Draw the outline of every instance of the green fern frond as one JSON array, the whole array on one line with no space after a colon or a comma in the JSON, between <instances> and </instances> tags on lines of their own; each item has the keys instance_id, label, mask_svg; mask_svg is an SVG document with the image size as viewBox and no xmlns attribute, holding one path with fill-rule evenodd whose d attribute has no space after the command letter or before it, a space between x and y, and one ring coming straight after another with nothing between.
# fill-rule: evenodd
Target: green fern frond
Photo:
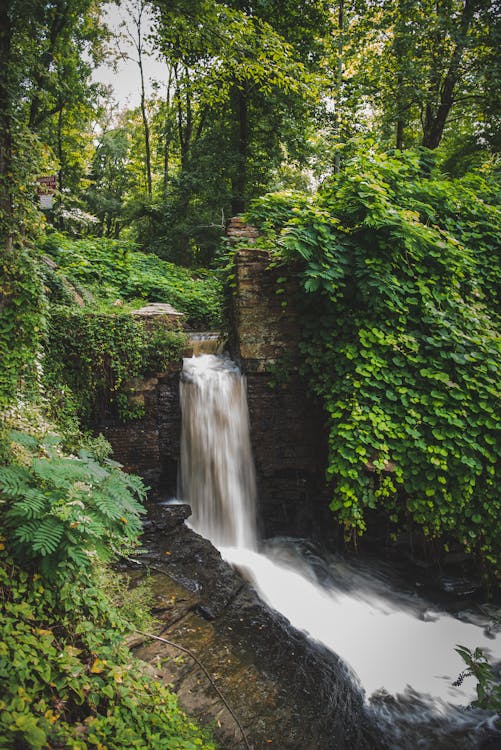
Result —
<instances>
[{"instance_id":1,"label":"green fern frond","mask_svg":"<svg viewBox=\"0 0 501 750\"><path fill-rule=\"evenodd\" d=\"M63 536L64 528L62 524L53 518L47 518L37 525L37 529L32 540L32 544L34 551L38 552L43 556L51 554L55 552Z\"/></svg>"},{"instance_id":2,"label":"green fern frond","mask_svg":"<svg viewBox=\"0 0 501 750\"><path fill-rule=\"evenodd\" d=\"M72 546L68 546L66 550L67 557L74 562L80 567L85 568L89 563L89 558L85 550L79 547Z\"/></svg>"},{"instance_id":3,"label":"green fern frond","mask_svg":"<svg viewBox=\"0 0 501 750\"><path fill-rule=\"evenodd\" d=\"M46 510L48 499L41 491L35 488L27 488L23 495L24 499L15 503L6 513L6 518L30 519L39 518Z\"/></svg>"},{"instance_id":4,"label":"green fern frond","mask_svg":"<svg viewBox=\"0 0 501 750\"><path fill-rule=\"evenodd\" d=\"M38 528L39 528L39 520L32 520L19 526L14 530L14 536L19 542L31 544Z\"/></svg>"},{"instance_id":5,"label":"green fern frond","mask_svg":"<svg viewBox=\"0 0 501 750\"><path fill-rule=\"evenodd\" d=\"M30 488L30 473L24 468L19 466L11 465L12 466L0 467L0 489L8 498L15 499L25 494Z\"/></svg>"},{"instance_id":6,"label":"green fern frond","mask_svg":"<svg viewBox=\"0 0 501 750\"><path fill-rule=\"evenodd\" d=\"M96 518L96 516L91 516L85 524L85 531L86 535L96 538L100 539L105 537L107 528L101 521Z\"/></svg>"},{"instance_id":7,"label":"green fern frond","mask_svg":"<svg viewBox=\"0 0 501 750\"><path fill-rule=\"evenodd\" d=\"M96 493L95 500L95 504L98 510L109 519L115 519L123 515L123 510L122 503L118 501L113 495L101 493Z\"/></svg>"},{"instance_id":8,"label":"green fern frond","mask_svg":"<svg viewBox=\"0 0 501 750\"><path fill-rule=\"evenodd\" d=\"M84 482L89 479L89 473L86 468L84 463L77 459L54 457L49 459L43 458L34 458L32 462L32 467L35 474L39 479L55 487L62 489L66 489L70 483L79 481Z\"/></svg>"},{"instance_id":9,"label":"green fern frond","mask_svg":"<svg viewBox=\"0 0 501 750\"><path fill-rule=\"evenodd\" d=\"M9 436L12 441L26 448L32 449L36 449L38 446L38 440L31 435L21 432L17 430L12 430Z\"/></svg>"}]
</instances>

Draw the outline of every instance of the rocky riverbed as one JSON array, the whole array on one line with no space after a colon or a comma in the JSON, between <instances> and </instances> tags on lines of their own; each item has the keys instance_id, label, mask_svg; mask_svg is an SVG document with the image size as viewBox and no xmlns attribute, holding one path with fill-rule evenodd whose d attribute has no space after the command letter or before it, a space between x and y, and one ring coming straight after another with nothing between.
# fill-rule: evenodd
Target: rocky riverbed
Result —
<instances>
[{"instance_id":1,"label":"rocky riverbed","mask_svg":"<svg viewBox=\"0 0 501 750\"><path fill-rule=\"evenodd\" d=\"M145 551L138 559L136 576L150 572L155 598L155 614L160 624L154 633L176 645L139 637L132 645L137 656L148 662L160 680L172 684L182 706L203 725L211 726L221 750L347 750L381 750L386 746L367 718L361 692L345 666L334 654L291 627L287 620L265 605L241 575L224 562L216 548L185 525L191 509L185 505L155 505L149 509L143 541ZM189 650L201 662L210 675L211 681L193 658L179 647ZM213 684L217 686L232 711L228 710Z\"/></svg>"}]
</instances>

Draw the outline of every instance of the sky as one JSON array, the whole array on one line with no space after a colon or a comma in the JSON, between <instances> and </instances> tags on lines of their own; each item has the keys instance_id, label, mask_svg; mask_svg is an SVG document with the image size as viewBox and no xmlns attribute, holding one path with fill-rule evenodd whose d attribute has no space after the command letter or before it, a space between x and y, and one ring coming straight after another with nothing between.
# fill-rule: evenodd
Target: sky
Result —
<instances>
[{"instance_id":1,"label":"sky","mask_svg":"<svg viewBox=\"0 0 501 750\"><path fill-rule=\"evenodd\" d=\"M128 107L133 108L139 106L140 100L140 78L138 64L132 60L120 59L115 70L111 61L98 67L93 73L91 80L112 86L114 98L121 109ZM167 65L152 55L144 57L144 64L147 95L151 94L153 90L151 83L152 79L161 82L166 80ZM114 4L108 4L104 10L104 19L109 28L118 35L121 22L127 19L127 15L123 7L119 7ZM134 51L131 42L121 41L112 46L115 51L134 56ZM144 33L148 33L151 26L151 16L147 16Z\"/></svg>"}]
</instances>

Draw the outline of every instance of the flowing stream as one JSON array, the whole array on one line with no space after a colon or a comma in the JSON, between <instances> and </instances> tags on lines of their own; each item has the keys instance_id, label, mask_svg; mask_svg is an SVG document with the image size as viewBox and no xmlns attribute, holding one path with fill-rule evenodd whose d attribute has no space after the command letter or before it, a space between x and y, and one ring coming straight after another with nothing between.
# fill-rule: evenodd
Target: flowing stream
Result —
<instances>
[{"instance_id":1,"label":"flowing stream","mask_svg":"<svg viewBox=\"0 0 501 750\"><path fill-rule=\"evenodd\" d=\"M466 678L459 687L452 684L466 666L454 649L457 643L473 649L479 645L493 662L501 661L501 637L486 617L465 613L461 620L436 607L410 590L398 589L389 571L359 562L355 564L334 556L320 557L307 543L296 540L275 540L265 545L258 544L256 520L256 487L250 442L245 379L235 364L225 356L204 355L185 359L181 383L182 430L180 496L193 507L192 525L196 531L212 541L226 560L240 569L270 606L285 615L293 625L338 654L353 669L353 678L365 692L376 722L382 727L391 748L478 748L479 738L494 727L494 717L482 711L465 708L476 696L474 678Z\"/></svg>"}]
</instances>

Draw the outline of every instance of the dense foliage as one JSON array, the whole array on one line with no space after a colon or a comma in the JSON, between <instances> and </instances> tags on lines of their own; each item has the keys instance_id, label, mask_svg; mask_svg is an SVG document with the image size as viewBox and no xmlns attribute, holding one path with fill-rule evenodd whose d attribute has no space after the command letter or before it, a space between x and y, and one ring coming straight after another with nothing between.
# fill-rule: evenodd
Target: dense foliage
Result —
<instances>
[{"instance_id":1,"label":"dense foliage","mask_svg":"<svg viewBox=\"0 0 501 750\"><path fill-rule=\"evenodd\" d=\"M21 247L13 247L6 255L0 269L0 409L6 408L15 397L21 385L29 388L36 379L36 368L35 361L40 339L40 331L44 324L42 284L35 262L27 250Z\"/></svg>"},{"instance_id":2,"label":"dense foliage","mask_svg":"<svg viewBox=\"0 0 501 750\"><path fill-rule=\"evenodd\" d=\"M294 2L226 0L123 0L126 31L115 29L110 51L129 38L139 74L140 107L117 112L108 93L90 75L107 54L102 0L6 0L0 4L0 603L0 748L213 748L180 712L166 689L146 679L121 644L129 628L105 595L95 564L100 557L121 553L136 541L144 487L109 461L102 445L82 446L77 417L88 424L104 413L129 418L141 414L125 390L128 378L156 373L181 355L181 333L138 324L126 311L153 301L173 304L194 328L221 325L221 286L217 274L197 267L217 265L226 219L268 190L297 189L301 194L267 195L251 211L285 276L298 273L302 284L304 369L324 403L330 430L329 480L333 491L332 508L349 531L363 532L370 508L383 508L396 533L405 525L416 525L428 535L455 539L494 570L500 551L495 471L498 456L496 382L499 365L499 208L492 167L499 152L499 17L495 3L478 0L354 0ZM420 144L438 150L449 179L437 172L430 151L386 156L370 150L368 135L385 150ZM146 94L144 62L153 45L167 67L152 96ZM480 683L479 701L490 700L492 679L481 654L462 653ZM36 195L39 176L56 176L55 206L42 217ZM35 434L40 407L57 421L62 440ZM198 269L191 272L159 257ZM27 432L8 435L13 425Z\"/></svg>"},{"instance_id":3,"label":"dense foliage","mask_svg":"<svg viewBox=\"0 0 501 750\"><path fill-rule=\"evenodd\" d=\"M9 548L16 559L36 568L47 577L54 576L60 567L71 564L84 574L92 569L94 555L105 561L125 550L136 540L141 529L140 516L145 510L138 501L145 498L145 489L139 478L121 471L119 465L109 459L99 461L93 453L82 448L77 455L65 456L58 447L59 437L50 434L41 442L32 436L14 432L13 437L21 461L11 461L9 465L0 468L0 485L2 497L3 524L9 536Z\"/></svg>"},{"instance_id":4,"label":"dense foliage","mask_svg":"<svg viewBox=\"0 0 501 750\"><path fill-rule=\"evenodd\" d=\"M51 309L44 357L45 381L48 387L48 397L53 413L59 416L76 414L84 425L89 425L106 416L118 416L124 420L142 416L142 407L133 403L129 398L132 393L127 386L133 378L150 376L167 370L172 364L180 361L187 338L182 331L166 329L164 325L153 322L148 326L126 313L118 314L96 313L77 307L58 306Z\"/></svg>"},{"instance_id":5,"label":"dense foliage","mask_svg":"<svg viewBox=\"0 0 501 750\"><path fill-rule=\"evenodd\" d=\"M96 557L110 559L131 549L137 541L140 514L144 511L135 498L144 496L144 488L137 478L127 476L103 455L102 446L80 451L79 456L63 454L54 435L40 439L14 432L9 464L0 471L0 614L0 748L7 750L70 746L79 750L96 747L189 750L214 748L177 707L176 699L164 686L148 678L123 643L132 626L108 599L96 567Z\"/></svg>"},{"instance_id":6,"label":"dense foliage","mask_svg":"<svg viewBox=\"0 0 501 750\"><path fill-rule=\"evenodd\" d=\"M221 287L217 277L203 269L192 271L161 260L157 256L139 252L131 242L100 239L72 239L54 232L45 242L44 251L59 266L52 275L52 284L63 277L92 295L87 298L93 310L99 305L109 310L113 302L133 301L136 308L147 302L167 302L186 316L186 322L193 327L215 327L220 321Z\"/></svg>"},{"instance_id":7,"label":"dense foliage","mask_svg":"<svg viewBox=\"0 0 501 750\"><path fill-rule=\"evenodd\" d=\"M301 283L304 329L301 353L312 387L323 401L329 424L329 479L333 487L332 509L349 530L364 532L367 510L381 506L397 529L412 521L429 537L449 536L475 552L488 568L497 569L500 561L499 514L501 510L495 468L499 460L498 425L499 342L496 303L500 280L499 249L495 236L501 214L495 206L496 185L478 175L457 181L446 179L426 161L426 153L403 153L392 157L374 152L353 159L340 175L326 182L316 199L295 201L289 197L265 197L249 215L263 227L265 244L272 247L285 275L298 272Z\"/></svg>"}]
</instances>

